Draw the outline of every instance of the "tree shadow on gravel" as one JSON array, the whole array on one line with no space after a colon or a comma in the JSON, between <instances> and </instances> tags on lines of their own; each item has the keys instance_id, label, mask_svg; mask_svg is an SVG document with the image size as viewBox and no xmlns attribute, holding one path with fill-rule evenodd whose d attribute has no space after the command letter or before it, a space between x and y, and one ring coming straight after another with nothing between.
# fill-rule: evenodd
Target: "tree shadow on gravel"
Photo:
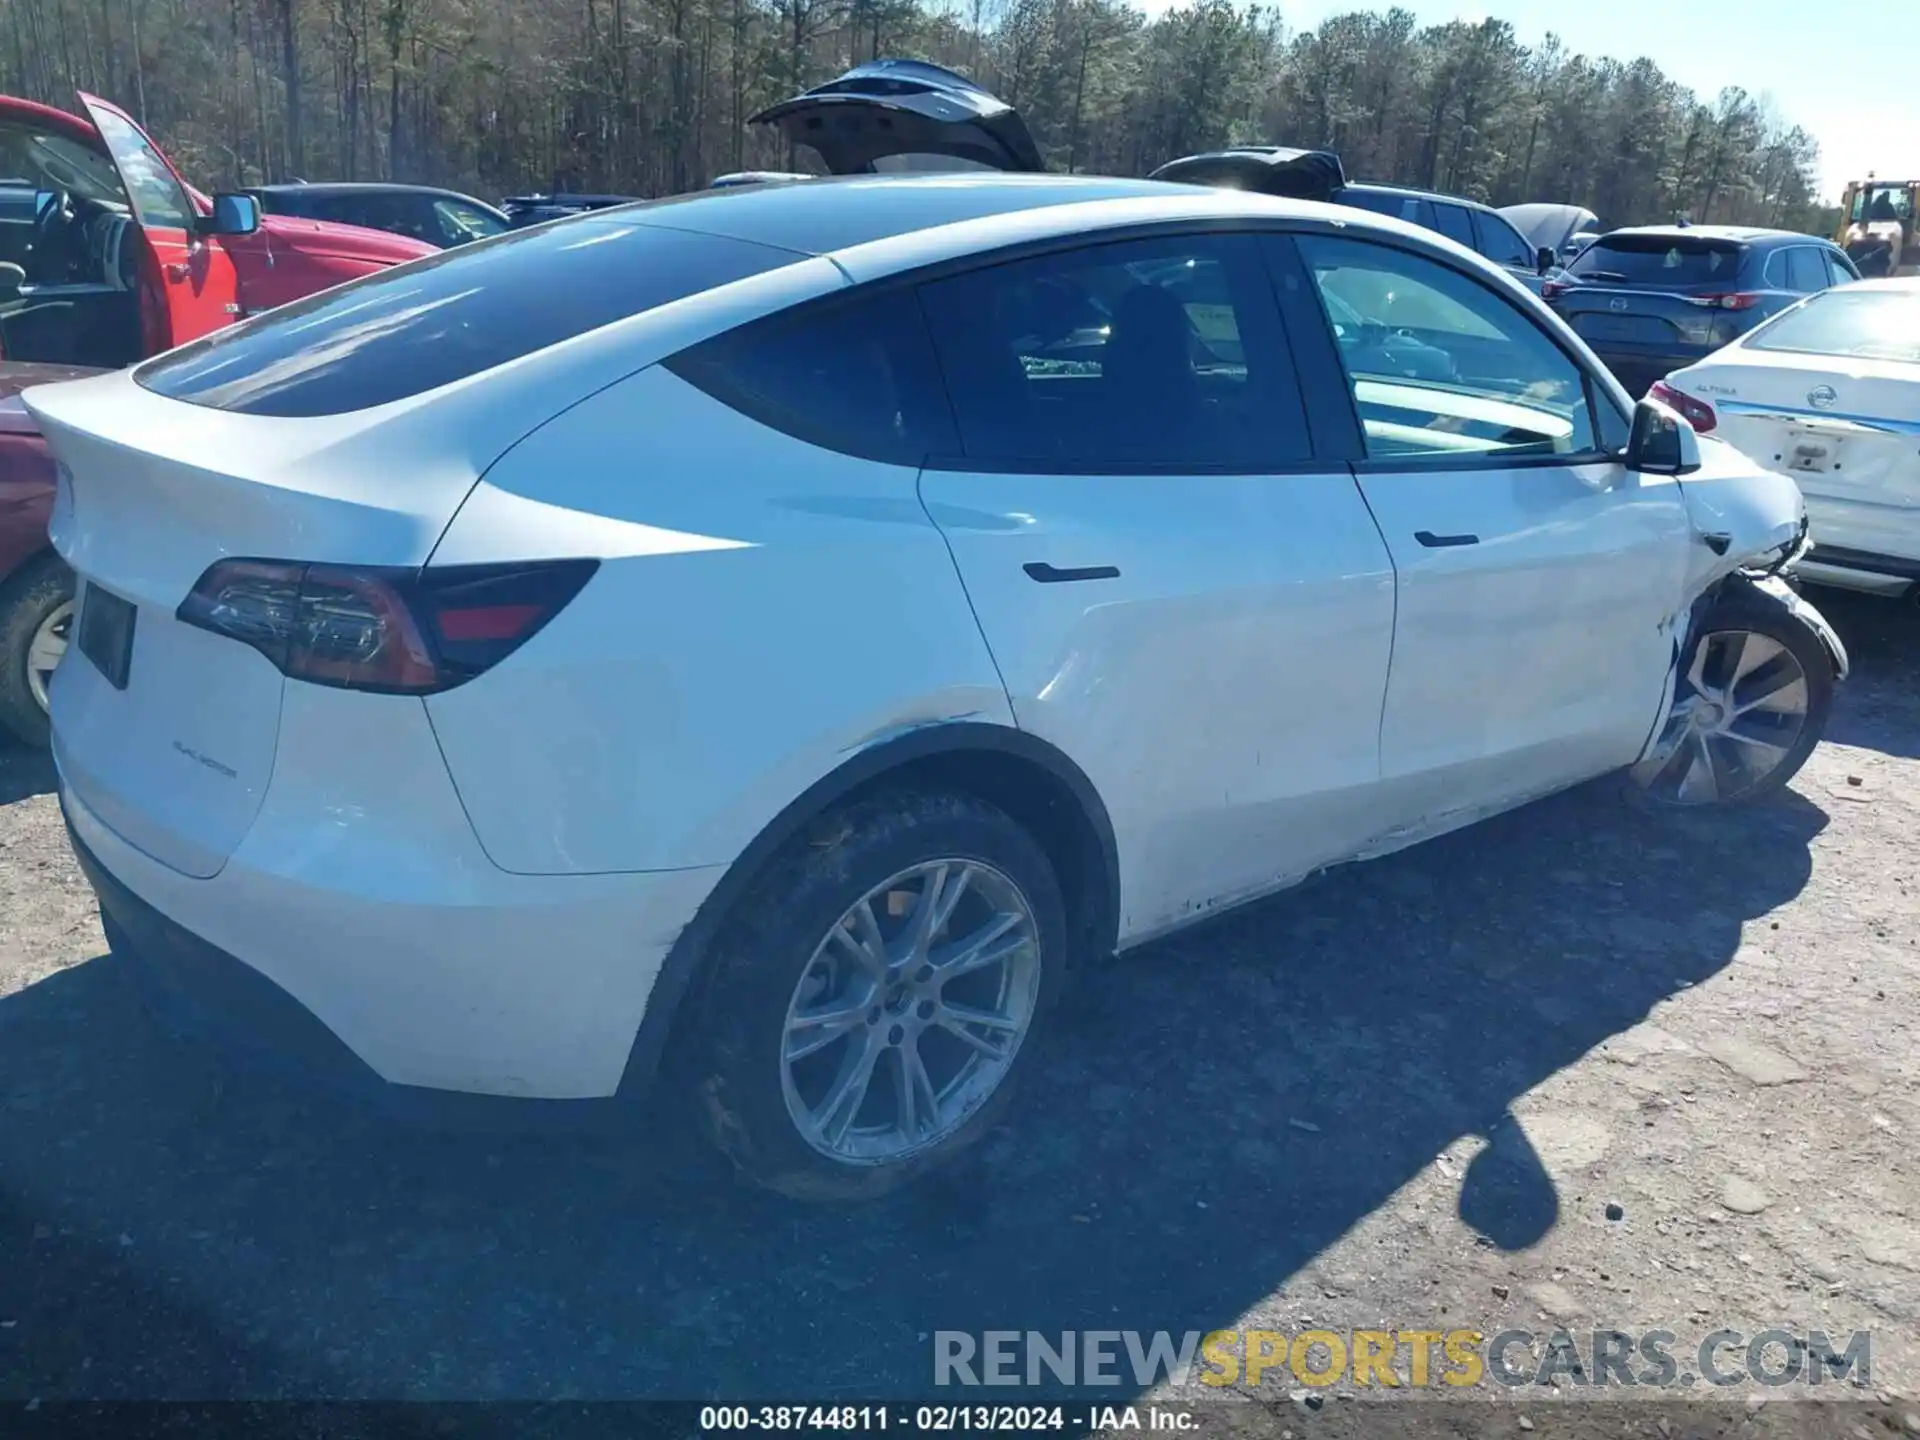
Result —
<instances>
[{"instance_id":1,"label":"tree shadow on gravel","mask_svg":"<svg viewBox=\"0 0 1920 1440\"><path fill-rule=\"evenodd\" d=\"M1732 815L1648 815L1597 784L1255 906L1077 977L1011 1123L941 1179L876 1206L801 1208L742 1187L663 1103L624 1152L598 1142L423 1135L220 1070L145 1028L110 959L81 964L0 1002L0 1253L0 1396L741 1397L926 1396L935 1329L1195 1329L1232 1325L1465 1134L1492 1137L1461 1195L1461 1214L1497 1246L1529 1245L1554 1222L1559 1199L1507 1117L1517 1098L1734 956L1742 926L1800 891L1823 814L1796 796Z\"/></svg>"}]
</instances>

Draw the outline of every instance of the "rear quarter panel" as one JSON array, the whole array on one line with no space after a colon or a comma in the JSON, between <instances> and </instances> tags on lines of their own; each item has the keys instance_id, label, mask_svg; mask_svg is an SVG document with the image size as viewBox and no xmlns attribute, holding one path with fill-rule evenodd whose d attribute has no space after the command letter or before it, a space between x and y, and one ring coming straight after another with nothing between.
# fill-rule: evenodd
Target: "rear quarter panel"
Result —
<instances>
[{"instance_id":1,"label":"rear quarter panel","mask_svg":"<svg viewBox=\"0 0 1920 1440\"><path fill-rule=\"evenodd\" d=\"M43 437L36 432L17 399L0 400L0 582L4 582L28 560L50 548L47 526L55 490L54 461ZM9 414L17 414L23 424L8 424Z\"/></svg>"},{"instance_id":2,"label":"rear quarter panel","mask_svg":"<svg viewBox=\"0 0 1920 1440\"><path fill-rule=\"evenodd\" d=\"M495 669L426 703L460 796L491 859L509 872L556 873L662 869L730 862L797 795L862 749L912 728L958 719L1013 725L1011 709L944 542L917 499L917 469L852 458L813 447L739 415L658 365L603 390L523 441L487 474L441 540L433 565L584 555L604 557L600 572L554 621Z\"/></svg>"}]
</instances>

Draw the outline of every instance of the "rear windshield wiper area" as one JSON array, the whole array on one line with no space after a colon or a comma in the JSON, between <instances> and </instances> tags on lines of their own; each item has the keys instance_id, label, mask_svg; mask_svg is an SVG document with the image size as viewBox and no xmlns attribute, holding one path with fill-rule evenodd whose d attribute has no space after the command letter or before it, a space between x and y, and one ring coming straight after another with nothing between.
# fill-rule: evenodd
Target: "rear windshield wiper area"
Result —
<instances>
[{"instance_id":1,"label":"rear windshield wiper area","mask_svg":"<svg viewBox=\"0 0 1920 1440\"><path fill-rule=\"evenodd\" d=\"M1600 280L1614 282L1624 282L1630 278L1622 272L1603 270L1594 270L1579 274L1577 278L1584 280Z\"/></svg>"}]
</instances>

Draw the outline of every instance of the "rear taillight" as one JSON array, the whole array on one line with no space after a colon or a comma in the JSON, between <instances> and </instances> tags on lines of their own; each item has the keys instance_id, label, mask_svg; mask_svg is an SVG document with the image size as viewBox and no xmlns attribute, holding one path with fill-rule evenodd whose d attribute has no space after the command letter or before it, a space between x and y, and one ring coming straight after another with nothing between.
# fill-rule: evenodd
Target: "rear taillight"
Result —
<instances>
[{"instance_id":1,"label":"rear taillight","mask_svg":"<svg viewBox=\"0 0 1920 1440\"><path fill-rule=\"evenodd\" d=\"M233 559L209 566L176 613L181 621L254 647L290 678L341 688L396 694L427 694L450 689L488 670L532 637L580 591L599 564L589 559L435 568L350 567L275 560Z\"/></svg>"},{"instance_id":2,"label":"rear taillight","mask_svg":"<svg viewBox=\"0 0 1920 1440\"><path fill-rule=\"evenodd\" d=\"M1660 401L1676 411L1699 433L1711 432L1717 425L1717 415L1711 404L1686 394L1663 381L1654 382L1648 393L1650 398Z\"/></svg>"},{"instance_id":3,"label":"rear taillight","mask_svg":"<svg viewBox=\"0 0 1920 1440\"><path fill-rule=\"evenodd\" d=\"M1764 294L1753 292L1727 292L1693 295L1686 297L1691 304L1703 307L1737 311L1750 309L1757 305L1765 298Z\"/></svg>"},{"instance_id":4,"label":"rear taillight","mask_svg":"<svg viewBox=\"0 0 1920 1440\"><path fill-rule=\"evenodd\" d=\"M1555 299L1566 293L1571 287L1569 283L1553 281L1545 281L1542 283L1541 294L1543 299L1550 301Z\"/></svg>"}]
</instances>

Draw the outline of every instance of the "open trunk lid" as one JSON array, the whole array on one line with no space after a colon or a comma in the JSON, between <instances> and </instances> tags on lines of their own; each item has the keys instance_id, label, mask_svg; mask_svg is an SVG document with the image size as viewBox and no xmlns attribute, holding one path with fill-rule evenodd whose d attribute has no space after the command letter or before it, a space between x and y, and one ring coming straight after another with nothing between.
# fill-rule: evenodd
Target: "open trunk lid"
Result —
<instances>
[{"instance_id":1,"label":"open trunk lid","mask_svg":"<svg viewBox=\"0 0 1920 1440\"><path fill-rule=\"evenodd\" d=\"M814 148L830 173L840 175L916 169L976 168L1035 173L1045 168L1036 144L1017 110L956 72L926 62L888 58L859 65L837 78L751 116L751 123L777 126L791 143Z\"/></svg>"},{"instance_id":2,"label":"open trunk lid","mask_svg":"<svg viewBox=\"0 0 1920 1440\"><path fill-rule=\"evenodd\" d=\"M1328 151L1257 146L1247 146L1189 156L1170 161L1150 173L1150 179L1245 190L1288 198L1334 203L1348 182L1338 156Z\"/></svg>"},{"instance_id":3,"label":"open trunk lid","mask_svg":"<svg viewBox=\"0 0 1920 1440\"><path fill-rule=\"evenodd\" d=\"M213 562L241 557L412 567L423 563L478 476L476 467L378 411L294 421L198 406L152 394L122 373L29 392L24 398L60 464L49 536L76 574L79 603L71 652L54 676L56 758L71 793L124 838L160 862L197 878L215 875L254 820L273 769L284 677L257 649L176 620L176 610Z\"/></svg>"}]
</instances>

